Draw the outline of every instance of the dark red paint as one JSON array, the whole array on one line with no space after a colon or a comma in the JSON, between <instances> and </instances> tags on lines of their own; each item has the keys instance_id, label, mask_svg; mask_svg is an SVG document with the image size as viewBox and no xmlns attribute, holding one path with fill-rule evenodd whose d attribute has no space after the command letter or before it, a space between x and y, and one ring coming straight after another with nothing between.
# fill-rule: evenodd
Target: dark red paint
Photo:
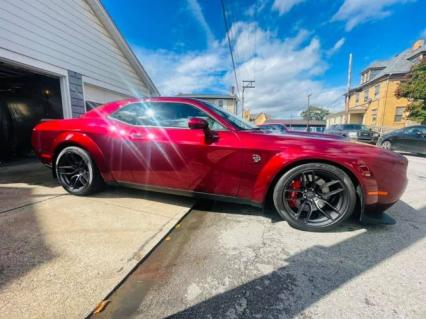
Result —
<instances>
[{"instance_id":1,"label":"dark red paint","mask_svg":"<svg viewBox=\"0 0 426 319\"><path fill-rule=\"evenodd\" d=\"M283 171L300 163L321 161L333 164L346 170L361 187L365 205L383 204L385 206L392 204L398 200L405 189L407 161L403 156L374 146L345 141L317 135L287 133L283 135L266 134L255 130L240 130L199 101L191 99L158 97L143 100L153 102L169 102L188 103L200 109L221 123L228 130L214 132L204 129L204 124L198 119L191 120L189 124L192 128L175 128L141 127L124 124L107 116L121 107L141 100L131 99L107 104L87 113L79 118L44 122L34 127L32 141L35 152L43 162L50 166L57 151L66 144L79 145L90 153L106 182L120 182L147 185L187 191L234 197L258 205L262 205L270 188ZM262 158L258 163L253 160L254 153ZM377 191L387 192L387 196L377 196ZM208 140L206 134L212 134L212 139Z\"/></svg>"}]
</instances>

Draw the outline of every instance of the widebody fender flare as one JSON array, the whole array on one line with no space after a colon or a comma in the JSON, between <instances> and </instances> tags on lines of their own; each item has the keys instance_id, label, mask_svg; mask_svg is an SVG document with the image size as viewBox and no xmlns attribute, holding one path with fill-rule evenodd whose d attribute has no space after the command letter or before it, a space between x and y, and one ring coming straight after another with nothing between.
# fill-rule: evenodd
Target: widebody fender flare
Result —
<instances>
[{"instance_id":1,"label":"widebody fender flare","mask_svg":"<svg viewBox=\"0 0 426 319\"><path fill-rule=\"evenodd\" d=\"M112 181L113 179L109 168L104 155L102 151L98 146L87 134L79 132L64 132L55 138L52 144L52 168L54 165L54 157L58 154L59 150L68 145L72 145L79 146L84 149L89 153L91 157L94 161L102 176L105 181Z\"/></svg>"},{"instance_id":2,"label":"widebody fender flare","mask_svg":"<svg viewBox=\"0 0 426 319\"><path fill-rule=\"evenodd\" d=\"M353 161L340 161L338 162L334 160L333 156L326 156L328 155L321 156L308 154L304 156L297 155L293 156L287 152L280 152L273 156L263 167L257 177L252 193L251 200L256 203L264 203L270 189L280 176L289 169L300 164L312 162L322 162L337 166L342 168L353 176L357 183L362 186L360 180L363 178L356 168L358 164Z\"/></svg>"}]
</instances>

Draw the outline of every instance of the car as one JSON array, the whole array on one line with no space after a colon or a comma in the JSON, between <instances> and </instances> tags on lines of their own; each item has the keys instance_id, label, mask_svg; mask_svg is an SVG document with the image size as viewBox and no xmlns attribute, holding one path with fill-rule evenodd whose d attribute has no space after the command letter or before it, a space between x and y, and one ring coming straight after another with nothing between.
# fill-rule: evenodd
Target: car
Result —
<instances>
[{"instance_id":1,"label":"car","mask_svg":"<svg viewBox=\"0 0 426 319\"><path fill-rule=\"evenodd\" d=\"M174 97L155 97L140 99L129 99L102 105L86 113L79 118L47 121L39 124L33 130L32 140L34 151L43 163L50 167L61 185L70 193L76 195L88 195L101 190L105 184L117 184L140 189L249 204L260 207L273 203L279 215L295 228L311 231L326 231L335 227L351 216L355 210L360 211L361 221L375 211L379 222L384 215L379 213L394 204L401 197L406 185L407 159L402 155L374 146L325 137L292 134L284 135L269 134L221 108L200 100Z\"/></svg>"},{"instance_id":2,"label":"car","mask_svg":"<svg viewBox=\"0 0 426 319\"><path fill-rule=\"evenodd\" d=\"M365 125L359 124L341 124L337 125L332 125L325 130L324 133L341 136L350 139L372 144L376 144L380 134L372 129Z\"/></svg>"},{"instance_id":3,"label":"car","mask_svg":"<svg viewBox=\"0 0 426 319\"><path fill-rule=\"evenodd\" d=\"M285 125L276 123L264 123L266 124L262 124L258 125L261 129L267 132L274 133L279 133L277 134L286 133L289 131L288 129Z\"/></svg>"},{"instance_id":4,"label":"car","mask_svg":"<svg viewBox=\"0 0 426 319\"><path fill-rule=\"evenodd\" d=\"M426 155L426 125L416 125L396 130L382 135L378 140L377 145L389 150L401 151L419 154Z\"/></svg>"},{"instance_id":5,"label":"car","mask_svg":"<svg viewBox=\"0 0 426 319\"><path fill-rule=\"evenodd\" d=\"M324 137L338 139L347 139L344 137L339 135L335 135L323 133L315 132L297 131L288 129L285 125L277 123L265 123L258 125L258 126L261 130L267 133L274 134L281 134L292 135L318 137L322 138Z\"/></svg>"}]
</instances>

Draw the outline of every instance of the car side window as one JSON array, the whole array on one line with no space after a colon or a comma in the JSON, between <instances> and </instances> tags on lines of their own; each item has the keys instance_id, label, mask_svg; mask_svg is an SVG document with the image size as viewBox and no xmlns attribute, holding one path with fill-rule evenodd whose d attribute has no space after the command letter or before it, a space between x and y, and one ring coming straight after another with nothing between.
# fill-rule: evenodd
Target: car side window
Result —
<instances>
[{"instance_id":1,"label":"car side window","mask_svg":"<svg viewBox=\"0 0 426 319\"><path fill-rule=\"evenodd\" d=\"M203 118L209 123L209 127L213 130L226 130L223 126L204 112L193 106L188 104L180 103L151 102L149 103L134 103L123 107L111 115L111 117L121 121L132 125L174 128L188 128L188 120L194 117Z\"/></svg>"}]
</instances>

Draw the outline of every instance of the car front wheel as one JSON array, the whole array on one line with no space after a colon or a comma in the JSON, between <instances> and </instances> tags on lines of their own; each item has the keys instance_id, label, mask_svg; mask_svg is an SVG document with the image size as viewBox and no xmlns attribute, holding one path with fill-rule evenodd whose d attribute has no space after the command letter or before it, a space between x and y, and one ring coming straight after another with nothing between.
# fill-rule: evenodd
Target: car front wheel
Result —
<instances>
[{"instance_id":1,"label":"car front wheel","mask_svg":"<svg viewBox=\"0 0 426 319\"><path fill-rule=\"evenodd\" d=\"M288 171L280 178L275 187L273 195L274 204L280 216L288 222L292 227L303 230L312 231L327 231L339 225L351 215L356 205L356 193L354 185L349 176L341 169L332 165L321 163L308 163L293 168Z\"/></svg>"},{"instance_id":2,"label":"car front wheel","mask_svg":"<svg viewBox=\"0 0 426 319\"><path fill-rule=\"evenodd\" d=\"M381 147L388 150L392 150L392 145L390 141L386 140L382 142Z\"/></svg>"},{"instance_id":3,"label":"car front wheel","mask_svg":"<svg viewBox=\"0 0 426 319\"><path fill-rule=\"evenodd\" d=\"M65 190L74 195L86 195L94 193L100 190L104 184L103 180L95 164L86 150L76 146L68 146L61 151L56 158L55 165L55 172L59 181Z\"/></svg>"}]
</instances>

